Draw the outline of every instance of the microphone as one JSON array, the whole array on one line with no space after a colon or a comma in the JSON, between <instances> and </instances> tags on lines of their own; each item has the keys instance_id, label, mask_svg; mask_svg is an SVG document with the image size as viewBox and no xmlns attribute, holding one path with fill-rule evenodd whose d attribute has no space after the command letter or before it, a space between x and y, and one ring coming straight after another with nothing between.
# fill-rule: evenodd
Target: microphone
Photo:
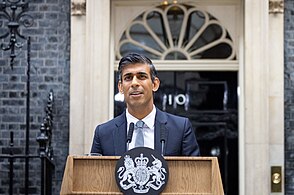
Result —
<instances>
[{"instance_id":1,"label":"microphone","mask_svg":"<svg viewBox=\"0 0 294 195\"><path fill-rule=\"evenodd\" d=\"M166 140L165 141L166 137L166 129L164 124L161 124L160 127L160 136L161 148L162 146L161 150L161 154L163 157L164 151L164 147Z\"/></svg>"},{"instance_id":2,"label":"microphone","mask_svg":"<svg viewBox=\"0 0 294 195\"><path fill-rule=\"evenodd\" d=\"M133 134L134 128L134 124L132 121L129 126L129 130L127 136L127 152L129 149L129 143L131 142Z\"/></svg>"}]
</instances>

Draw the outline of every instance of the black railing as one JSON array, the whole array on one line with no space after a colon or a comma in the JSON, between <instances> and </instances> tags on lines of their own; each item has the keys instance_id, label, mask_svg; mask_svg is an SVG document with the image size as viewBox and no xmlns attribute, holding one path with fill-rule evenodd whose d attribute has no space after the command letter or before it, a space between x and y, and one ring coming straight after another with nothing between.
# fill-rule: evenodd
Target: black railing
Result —
<instances>
[{"instance_id":1,"label":"black railing","mask_svg":"<svg viewBox=\"0 0 294 195\"><path fill-rule=\"evenodd\" d=\"M49 96L46 109L45 108L46 114L45 118L44 116L44 121L41 125L40 131L41 131L38 137L37 136L37 140L39 143L39 156L41 159L41 194L52 194L52 170L54 169L53 156L53 149L51 145L52 132L53 120L53 116L52 112L53 106L53 91L51 90L49 94Z\"/></svg>"},{"instance_id":2,"label":"black railing","mask_svg":"<svg viewBox=\"0 0 294 195\"><path fill-rule=\"evenodd\" d=\"M0 155L0 158L8 159L9 169L9 194L12 195L14 190L14 161L17 159L25 159L25 167L29 167L29 159L41 159L40 168L41 187L40 190L42 195L47 195L52 194L52 173L55 166L53 162L53 149L51 145L52 130L53 122L53 116L52 112L53 104L53 91L50 91L46 108L45 109L46 115L44 118L44 122L41 124L39 136L36 139L39 144L39 155L22 154L24 155L14 154L14 133L12 130L10 133L10 142L8 147L10 152L5 155ZM29 172L28 170L25 176L25 181L24 194L29 194Z\"/></svg>"}]
</instances>

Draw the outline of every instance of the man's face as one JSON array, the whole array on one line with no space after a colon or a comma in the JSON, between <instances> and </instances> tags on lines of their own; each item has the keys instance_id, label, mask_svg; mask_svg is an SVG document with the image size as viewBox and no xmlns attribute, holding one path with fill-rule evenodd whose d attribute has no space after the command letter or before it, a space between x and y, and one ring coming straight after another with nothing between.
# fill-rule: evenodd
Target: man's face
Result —
<instances>
[{"instance_id":1,"label":"man's face","mask_svg":"<svg viewBox=\"0 0 294 195\"><path fill-rule=\"evenodd\" d=\"M152 82L149 65L145 64L130 64L123 68L122 73L122 79L118 84L119 91L124 94L124 98L128 108L133 110L140 109L145 109L152 108L153 106L153 92L157 91L157 90L159 86L160 82L158 78L155 78L153 82Z\"/></svg>"}]
</instances>

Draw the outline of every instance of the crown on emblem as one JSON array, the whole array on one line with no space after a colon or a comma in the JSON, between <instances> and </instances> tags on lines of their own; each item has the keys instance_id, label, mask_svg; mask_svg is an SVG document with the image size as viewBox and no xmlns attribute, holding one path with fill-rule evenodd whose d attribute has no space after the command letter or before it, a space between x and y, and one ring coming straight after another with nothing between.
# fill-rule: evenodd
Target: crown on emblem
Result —
<instances>
[{"instance_id":1,"label":"crown on emblem","mask_svg":"<svg viewBox=\"0 0 294 195\"><path fill-rule=\"evenodd\" d=\"M135 160L136 165L138 166L142 166L146 167L149 161L150 160L146 157L143 157L143 155L141 152L140 157L136 157Z\"/></svg>"}]
</instances>

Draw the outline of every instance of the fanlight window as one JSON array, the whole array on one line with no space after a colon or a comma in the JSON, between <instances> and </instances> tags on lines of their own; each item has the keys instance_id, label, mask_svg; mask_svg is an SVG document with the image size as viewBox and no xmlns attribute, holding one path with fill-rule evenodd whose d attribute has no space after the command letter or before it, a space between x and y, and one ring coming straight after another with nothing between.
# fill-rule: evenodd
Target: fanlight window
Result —
<instances>
[{"instance_id":1,"label":"fanlight window","mask_svg":"<svg viewBox=\"0 0 294 195\"><path fill-rule=\"evenodd\" d=\"M222 59L233 60L236 58L236 54L231 37L226 30L217 19L208 13L193 6L175 4L167 6L159 6L147 11L143 13L133 20L123 34L120 39L116 56L118 59L130 52L136 52L144 54L155 60L185 60L208 59Z\"/></svg>"}]
</instances>

